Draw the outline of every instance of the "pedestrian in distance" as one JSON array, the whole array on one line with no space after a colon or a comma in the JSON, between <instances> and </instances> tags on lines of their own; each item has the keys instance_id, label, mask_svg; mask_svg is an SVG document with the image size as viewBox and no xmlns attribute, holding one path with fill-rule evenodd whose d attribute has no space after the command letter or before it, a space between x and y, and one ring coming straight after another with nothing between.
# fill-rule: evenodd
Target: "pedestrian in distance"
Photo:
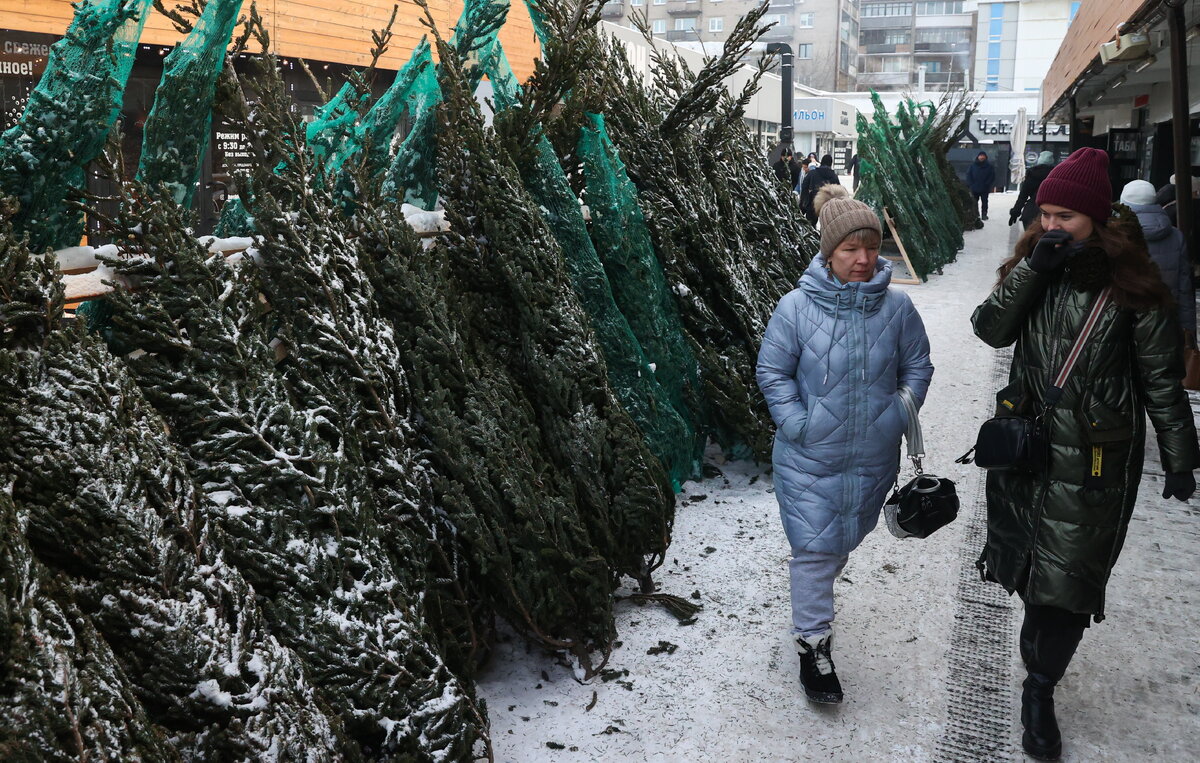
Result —
<instances>
[{"instance_id":1,"label":"pedestrian in distance","mask_svg":"<svg viewBox=\"0 0 1200 763\"><path fill-rule=\"evenodd\" d=\"M967 172L967 184L976 204L978 213L985 222L988 218L988 197L995 184L995 168L990 162L986 153L981 150Z\"/></svg>"},{"instance_id":2,"label":"pedestrian in distance","mask_svg":"<svg viewBox=\"0 0 1200 763\"><path fill-rule=\"evenodd\" d=\"M806 156L801 162L801 166L799 179L795 184L793 189L796 194L800 194L802 189L802 184L804 179L813 167L811 160Z\"/></svg>"},{"instance_id":3,"label":"pedestrian in distance","mask_svg":"<svg viewBox=\"0 0 1200 763\"><path fill-rule=\"evenodd\" d=\"M1176 314L1185 339L1185 346L1194 348L1196 344L1196 307L1191 264L1186 240L1181 231L1174 227L1162 208L1155 201L1155 190L1149 182L1142 180L1130 181L1123 189L1120 200L1136 214L1148 247L1151 260L1157 265L1159 274L1168 289L1177 308Z\"/></svg>"},{"instance_id":4,"label":"pedestrian in distance","mask_svg":"<svg viewBox=\"0 0 1200 763\"><path fill-rule=\"evenodd\" d=\"M818 220L818 216L814 201L819 190L826 185L831 184L840 185L840 180L837 174L832 168L833 160L832 156L828 154L821 158L820 165L808 173L805 177L802 184L799 203L801 209L811 223L816 224Z\"/></svg>"},{"instance_id":5,"label":"pedestrian in distance","mask_svg":"<svg viewBox=\"0 0 1200 763\"><path fill-rule=\"evenodd\" d=\"M860 157L855 153L851 157L847 164L847 170L849 174L851 174L853 182L852 187L855 192L857 191L860 181Z\"/></svg>"},{"instance_id":6,"label":"pedestrian in distance","mask_svg":"<svg viewBox=\"0 0 1200 763\"><path fill-rule=\"evenodd\" d=\"M1016 202L1010 211L1009 226L1013 226L1018 219L1022 222L1023 228L1027 229L1038 215L1036 201L1037 191L1041 183L1046 177L1054 166L1054 153L1049 151L1044 151L1039 154L1037 161L1033 167L1029 168L1020 186Z\"/></svg>"},{"instance_id":7,"label":"pedestrian in distance","mask_svg":"<svg viewBox=\"0 0 1200 763\"><path fill-rule=\"evenodd\" d=\"M1155 202L1160 205L1172 225L1177 225L1177 196L1176 175L1171 175L1167 184L1160 188L1156 194ZM1193 199L1200 198L1200 182L1194 177L1189 180Z\"/></svg>"},{"instance_id":8,"label":"pedestrian in distance","mask_svg":"<svg viewBox=\"0 0 1200 763\"><path fill-rule=\"evenodd\" d=\"M1040 760L1058 760L1063 747L1052 698L1090 621L1104 619L1105 588L1125 538L1142 473L1146 414L1153 424L1165 474L1163 496L1187 501L1196 488L1193 470L1200 465L1200 451L1189 402L1181 384L1183 369L1180 332L1168 291L1154 270L1132 219L1113 216L1106 152L1082 147L1053 169L1040 186L1036 200L1041 214L1018 241L1013 255L1000 266L998 285L971 318L976 335L995 348L1016 344L1008 384L997 396L997 411L1041 416L1049 447L1045 461L1030 469L989 470L986 480L987 538L979 563L982 576L1019 595L1026 606L1018 644L1027 671L1021 697L1024 752ZM1094 325L1073 369L1066 358L1086 325Z\"/></svg>"},{"instance_id":9,"label":"pedestrian in distance","mask_svg":"<svg viewBox=\"0 0 1200 763\"><path fill-rule=\"evenodd\" d=\"M794 190L796 185L800 183L802 174L802 163L794 154L788 159L789 175L789 186Z\"/></svg>"},{"instance_id":10,"label":"pedestrian in distance","mask_svg":"<svg viewBox=\"0 0 1200 763\"><path fill-rule=\"evenodd\" d=\"M793 187L792 176L792 172L790 164L793 154L791 150L785 148L781 152L779 157L772 166L772 168L777 178L782 182L788 184L789 187Z\"/></svg>"},{"instance_id":11,"label":"pedestrian in distance","mask_svg":"<svg viewBox=\"0 0 1200 763\"><path fill-rule=\"evenodd\" d=\"M925 328L907 293L890 289L891 263L878 256L883 233L877 214L839 185L827 185L819 192L820 250L794 289L780 300L767 326L757 361L757 380L777 428L772 457L774 486L784 529L791 548L790 573L792 632L800 657L800 680L807 699L819 703L841 703L844 693L832 660L833 585L852 552L875 526L888 490L897 480L900 440L908 425L902 395L918 407L923 403L933 372Z\"/></svg>"}]
</instances>

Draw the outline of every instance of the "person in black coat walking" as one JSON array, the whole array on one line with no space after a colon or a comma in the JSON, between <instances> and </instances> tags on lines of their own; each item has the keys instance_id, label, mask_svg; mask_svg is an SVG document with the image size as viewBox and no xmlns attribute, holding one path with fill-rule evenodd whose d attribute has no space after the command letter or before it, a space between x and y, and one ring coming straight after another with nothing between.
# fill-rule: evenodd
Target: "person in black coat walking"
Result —
<instances>
[{"instance_id":1,"label":"person in black coat walking","mask_svg":"<svg viewBox=\"0 0 1200 763\"><path fill-rule=\"evenodd\" d=\"M816 225L818 217L813 202L820 188L831 183L840 185L840 180L836 172L832 169L833 157L827 154L821 158L820 166L810 170L802 182L799 202L802 211L812 224Z\"/></svg>"},{"instance_id":2,"label":"person in black coat walking","mask_svg":"<svg viewBox=\"0 0 1200 763\"><path fill-rule=\"evenodd\" d=\"M1049 151L1042 151L1034 167L1029 168L1019 190L1019 194L1016 202L1010 211L1009 225L1011 226L1020 218L1024 228L1028 228L1038 213L1036 202L1038 188L1054 166L1054 153Z\"/></svg>"},{"instance_id":3,"label":"person in black coat walking","mask_svg":"<svg viewBox=\"0 0 1200 763\"><path fill-rule=\"evenodd\" d=\"M791 162L793 157L792 152L786 149L781 152L779 159L771 166L776 176L781 182L789 184L789 187L793 187Z\"/></svg>"},{"instance_id":4,"label":"person in black coat walking","mask_svg":"<svg viewBox=\"0 0 1200 763\"><path fill-rule=\"evenodd\" d=\"M975 161L967 171L967 184L979 209L980 215L983 220L988 220L988 197L995 184L995 168L990 162L986 153L980 150Z\"/></svg>"}]
</instances>

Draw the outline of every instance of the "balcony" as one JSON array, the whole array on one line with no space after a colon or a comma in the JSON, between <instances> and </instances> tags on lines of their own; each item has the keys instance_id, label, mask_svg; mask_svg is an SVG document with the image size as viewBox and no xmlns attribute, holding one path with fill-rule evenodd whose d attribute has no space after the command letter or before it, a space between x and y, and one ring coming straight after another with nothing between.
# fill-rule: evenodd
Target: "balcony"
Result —
<instances>
[{"instance_id":1,"label":"balcony","mask_svg":"<svg viewBox=\"0 0 1200 763\"><path fill-rule=\"evenodd\" d=\"M969 53L971 45L969 40L960 42L946 43L922 42L916 42L914 45L915 52L922 53Z\"/></svg>"},{"instance_id":2,"label":"balcony","mask_svg":"<svg viewBox=\"0 0 1200 763\"><path fill-rule=\"evenodd\" d=\"M669 15L678 17L693 16L699 16L702 12L701 3L697 0L668 0L667 7L667 11Z\"/></svg>"},{"instance_id":3,"label":"balcony","mask_svg":"<svg viewBox=\"0 0 1200 763\"><path fill-rule=\"evenodd\" d=\"M907 53L913 52L913 46L910 44L874 44L870 45L861 46L859 52L863 54L884 54Z\"/></svg>"},{"instance_id":4,"label":"balcony","mask_svg":"<svg viewBox=\"0 0 1200 763\"><path fill-rule=\"evenodd\" d=\"M770 10L774 12L790 10L795 7L795 0L770 0L769 4L770 6ZM764 2L760 2L759 5L767 4Z\"/></svg>"},{"instance_id":5,"label":"balcony","mask_svg":"<svg viewBox=\"0 0 1200 763\"><path fill-rule=\"evenodd\" d=\"M795 26L787 25L777 24L768 31L759 39L764 42L791 42L793 38Z\"/></svg>"},{"instance_id":6,"label":"balcony","mask_svg":"<svg viewBox=\"0 0 1200 763\"><path fill-rule=\"evenodd\" d=\"M857 82L859 86L868 86L872 87L887 86L898 86L902 87L911 84L913 72L873 72L869 73L860 71L858 74Z\"/></svg>"},{"instance_id":7,"label":"balcony","mask_svg":"<svg viewBox=\"0 0 1200 763\"><path fill-rule=\"evenodd\" d=\"M665 34L665 39L670 42L693 41L697 40L698 30L694 29L686 30L668 30Z\"/></svg>"},{"instance_id":8,"label":"balcony","mask_svg":"<svg viewBox=\"0 0 1200 763\"><path fill-rule=\"evenodd\" d=\"M625 4L624 0L610 0L602 5L600 11L601 18L618 18L623 16L625 12Z\"/></svg>"}]
</instances>

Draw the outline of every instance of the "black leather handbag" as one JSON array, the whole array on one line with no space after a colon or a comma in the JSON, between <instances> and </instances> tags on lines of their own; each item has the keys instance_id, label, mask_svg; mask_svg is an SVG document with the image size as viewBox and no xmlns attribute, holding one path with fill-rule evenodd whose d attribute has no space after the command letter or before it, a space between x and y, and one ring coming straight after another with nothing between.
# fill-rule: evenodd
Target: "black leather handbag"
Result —
<instances>
[{"instance_id":1,"label":"black leather handbag","mask_svg":"<svg viewBox=\"0 0 1200 763\"><path fill-rule=\"evenodd\" d=\"M923 472L922 459L924 455L923 440L916 405L908 390L901 388L900 397L908 415L909 423L907 435L908 455L915 467L916 476L903 486L896 488L884 504L884 515L889 531L897 538L924 538L953 521L957 516L960 504L954 481Z\"/></svg>"},{"instance_id":2,"label":"black leather handbag","mask_svg":"<svg viewBox=\"0 0 1200 763\"><path fill-rule=\"evenodd\" d=\"M1043 416L1025 416L1012 414L997 416L985 421L979 431L974 448L974 463L984 469L1012 469L1032 471L1042 471L1048 462L1049 445Z\"/></svg>"},{"instance_id":3,"label":"black leather handbag","mask_svg":"<svg viewBox=\"0 0 1200 763\"><path fill-rule=\"evenodd\" d=\"M1050 414L1061 398L1065 384L1110 297L1111 288L1104 288L1094 302L1080 333L1067 356L1059 373L1047 387L1042 408L1036 416L1004 414L989 419L982 424L974 447L956 461L960 463L972 463L972 453L975 465L990 470L1021 470L1039 472L1048 467L1050 450L1048 423Z\"/></svg>"}]
</instances>

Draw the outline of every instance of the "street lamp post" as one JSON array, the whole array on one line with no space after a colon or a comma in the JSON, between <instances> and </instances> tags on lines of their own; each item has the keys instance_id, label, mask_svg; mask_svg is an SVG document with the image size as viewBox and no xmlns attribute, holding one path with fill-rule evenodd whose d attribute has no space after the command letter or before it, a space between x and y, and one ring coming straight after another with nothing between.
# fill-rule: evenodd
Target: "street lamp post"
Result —
<instances>
[{"instance_id":1,"label":"street lamp post","mask_svg":"<svg viewBox=\"0 0 1200 763\"><path fill-rule=\"evenodd\" d=\"M781 106L782 112L779 137L780 143L791 150L794 138L793 117L793 93L794 59L793 51L788 43L767 43L766 49L768 54L780 53L781 59L780 71L782 82L782 101Z\"/></svg>"}]
</instances>

